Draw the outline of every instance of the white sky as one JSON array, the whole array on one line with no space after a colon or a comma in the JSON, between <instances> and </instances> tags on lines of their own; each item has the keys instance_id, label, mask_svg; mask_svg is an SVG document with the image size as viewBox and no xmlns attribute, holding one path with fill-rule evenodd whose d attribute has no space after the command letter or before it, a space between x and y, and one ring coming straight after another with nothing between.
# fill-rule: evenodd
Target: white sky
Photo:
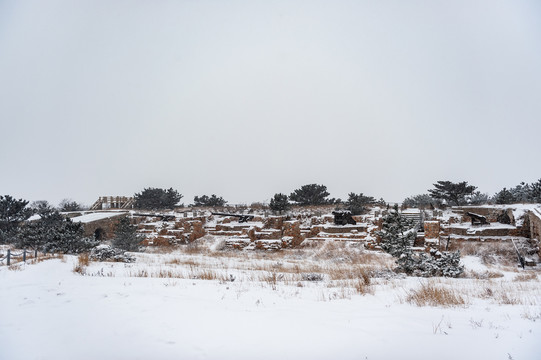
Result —
<instances>
[{"instance_id":1,"label":"white sky","mask_svg":"<svg viewBox=\"0 0 541 360\"><path fill-rule=\"evenodd\" d=\"M436 180L467 181L490 194L523 181L530 182L540 179L541 87L541 2L537 1L172 1L0 1L0 193L32 200L44 199L57 204L63 197L90 204L101 195L131 195L147 187L173 187L185 195L182 202L191 203L194 195L215 193L232 203L266 201L276 192L289 193L305 183L326 184L333 197L346 198L348 192L360 192L393 202L428 190Z\"/></svg>"}]
</instances>

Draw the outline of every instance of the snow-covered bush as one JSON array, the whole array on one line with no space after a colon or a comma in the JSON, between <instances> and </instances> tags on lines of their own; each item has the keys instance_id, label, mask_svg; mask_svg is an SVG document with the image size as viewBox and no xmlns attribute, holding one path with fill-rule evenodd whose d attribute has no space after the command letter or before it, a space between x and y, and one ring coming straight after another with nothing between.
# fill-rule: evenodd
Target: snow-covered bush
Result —
<instances>
[{"instance_id":1,"label":"snow-covered bush","mask_svg":"<svg viewBox=\"0 0 541 360\"><path fill-rule=\"evenodd\" d=\"M40 218L21 227L17 235L17 246L21 248L28 248L40 250L44 252L67 253L79 253L88 251L99 243L94 238L83 237L84 230L82 224L63 217L58 211L47 211L42 213Z\"/></svg>"},{"instance_id":2,"label":"snow-covered bush","mask_svg":"<svg viewBox=\"0 0 541 360\"><path fill-rule=\"evenodd\" d=\"M423 253L415 254L412 250L412 245L417 233L411 229L412 223L400 214L396 205L394 211L385 217L383 222L382 231L378 233L382 238L381 247L387 252L397 259L398 270L409 275L428 277L436 276L457 277L463 272L463 266L460 265L460 252L443 252L436 251L430 254Z\"/></svg>"},{"instance_id":3,"label":"snow-covered bush","mask_svg":"<svg viewBox=\"0 0 541 360\"><path fill-rule=\"evenodd\" d=\"M412 230L414 226L412 221L401 215L398 211L398 206L395 205L394 210L384 217L382 227L382 231L378 232L378 234L382 239L380 246L388 253L395 257L399 257L410 249L416 237L416 232Z\"/></svg>"},{"instance_id":4,"label":"snow-covered bush","mask_svg":"<svg viewBox=\"0 0 541 360\"><path fill-rule=\"evenodd\" d=\"M92 249L90 253L90 259L94 261L113 261L130 263L135 262L135 257L132 256L126 253L122 250L117 248L114 248L108 245L101 245Z\"/></svg>"},{"instance_id":5,"label":"snow-covered bush","mask_svg":"<svg viewBox=\"0 0 541 360\"><path fill-rule=\"evenodd\" d=\"M306 274L302 274L302 280L305 281L323 281L323 275L318 273L304 273Z\"/></svg>"},{"instance_id":6,"label":"snow-covered bush","mask_svg":"<svg viewBox=\"0 0 541 360\"><path fill-rule=\"evenodd\" d=\"M439 251L429 255L425 253L415 254L411 252L403 254L397 261L400 270L405 272L407 274L424 277L442 276L449 277L457 277L461 275L464 269L464 268L460 263L460 252L439 252Z\"/></svg>"}]
</instances>

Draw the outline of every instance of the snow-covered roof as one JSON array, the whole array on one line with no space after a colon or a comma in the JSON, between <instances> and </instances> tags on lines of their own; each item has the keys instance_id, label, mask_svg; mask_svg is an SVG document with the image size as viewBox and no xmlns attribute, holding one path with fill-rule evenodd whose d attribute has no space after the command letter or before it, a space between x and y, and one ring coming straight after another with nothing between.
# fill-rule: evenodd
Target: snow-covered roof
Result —
<instances>
[{"instance_id":1,"label":"snow-covered roof","mask_svg":"<svg viewBox=\"0 0 541 360\"><path fill-rule=\"evenodd\" d=\"M96 221L119 216L125 214L121 212L97 212L95 213L91 213L71 218L72 222L88 223Z\"/></svg>"}]
</instances>

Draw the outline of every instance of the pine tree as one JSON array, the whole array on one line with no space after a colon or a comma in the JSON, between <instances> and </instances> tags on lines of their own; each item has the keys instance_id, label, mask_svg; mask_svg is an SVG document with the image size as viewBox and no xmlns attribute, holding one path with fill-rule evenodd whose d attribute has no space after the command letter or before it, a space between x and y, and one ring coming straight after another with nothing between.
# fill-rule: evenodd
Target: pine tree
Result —
<instances>
[{"instance_id":1,"label":"pine tree","mask_svg":"<svg viewBox=\"0 0 541 360\"><path fill-rule=\"evenodd\" d=\"M84 229L82 224L63 217L57 210L43 212L40 219L31 222L22 226L17 235L17 246L23 248L29 248L47 252L78 253L87 251L99 243L91 238L84 238Z\"/></svg>"},{"instance_id":2,"label":"pine tree","mask_svg":"<svg viewBox=\"0 0 541 360\"><path fill-rule=\"evenodd\" d=\"M421 194L409 197L408 197L402 201L402 208L416 208L423 209L440 205L439 201L433 198L427 194Z\"/></svg>"},{"instance_id":3,"label":"pine tree","mask_svg":"<svg viewBox=\"0 0 541 360\"><path fill-rule=\"evenodd\" d=\"M460 265L460 254L458 251L453 253L435 251L432 257L424 253L414 254L411 247L416 236L416 232L412 231L413 223L401 215L398 211L398 206L395 204L394 211L385 217L383 222L382 231L378 233L382 238L381 247L397 259L398 269L410 275L422 276L426 277L437 276L458 277L463 271L463 266Z\"/></svg>"},{"instance_id":4,"label":"pine tree","mask_svg":"<svg viewBox=\"0 0 541 360\"><path fill-rule=\"evenodd\" d=\"M473 192L469 200L469 204L474 205L483 205L488 203L489 199L489 198L488 194L484 193L479 192L481 191L475 191L477 192Z\"/></svg>"},{"instance_id":5,"label":"pine tree","mask_svg":"<svg viewBox=\"0 0 541 360\"><path fill-rule=\"evenodd\" d=\"M449 181L439 181L432 185L436 188L428 190L429 194L434 198L444 200L453 205L458 206L466 204L466 197L473 194L477 187L470 185L466 182L453 183Z\"/></svg>"},{"instance_id":6,"label":"pine tree","mask_svg":"<svg viewBox=\"0 0 541 360\"><path fill-rule=\"evenodd\" d=\"M304 185L299 189L294 190L289 197L290 200L295 202L300 205L321 205L330 203L329 199L326 198L330 195L327 191L327 187L323 185L313 184L307 184L309 185Z\"/></svg>"},{"instance_id":7,"label":"pine tree","mask_svg":"<svg viewBox=\"0 0 541 360\"><path fill-rule=\"evenodd\" d=\"M365 196L363 193L357 194L353 193L349 193L347 202L346 203L346 209L350 211L354 215L361 215L367 211L367 206L375 203L376 202L375 198L370 196Z\"/></svg>"},{"instance_id":8,"label":"pine tree","mask_svg":"<svg viewBox=\"0 0 541 360\"><path fill-rule=\"evenodd\" d=\"M531 184L530 187L531 191L531 195L530 197L532 202L535 203L541 203L541 179L538 180L538 181Z\"/></svg>"},{"instance_id":9,"label":"pine tree","mask_svg":"<svg viewBox=\"0 0 541 360\"><path fill-rule=\"evenodd\" d=\"M59 211L63 212L67 212L78 211L83 210L83 205L80 204L70 199L63 199L60 203L58 207Z\"/></svg>"},{"instance_id":10,"label":"pine tree","mask_svg":"<svg viewBox=\"0 0 541 360\"><path fill-rule=\"evenodd\" d=\"M140 244L143 239L143 237L137 233L136 226L132 225L129 218L125 217L120 219L117 225L115 232L115 236L112 241L112 245L117 248L127 251L138 251Z\"/></svg>"},{"instance_id":11,"label":"pine tree","mask_svg":"<svg viewBox=\"0 0 541 360\"><path fill-rule=\"evenodd\" d=\"M166 190L158 188L145 188L141 193L137 193L133 196L135 201L134 206L137 208L153 210L166 208L170 209L177 205L180 200L183 196L175 190L171 188Z\"/></svg>"},{"instance_id":12,"label":"pine tree","mask_svg":"<svg viewBox=\"0 0 541 360\"><path fill-rule=\"evenodd\" d=\"M206 195L199 196L195 196L194 199L194 206L209 207L222 207L226 205L228 203L222 197L218 197L214 194L213 193L210 197Z\"/></svg>"},{"instance_id":13,"label":"pine tree","mask_svg":"<svg viewBox=\"0 0 541 360\"><path fill-rule=\"evenodd\" d=\"M287 195L280 193L278 193L274 195L274 196L270 201L270 202L269 206L271 210L275 212L282 213L283 211L287 211L290 207L290 204Z\"/></svg>"},{"instance_id":14,"label":"pine tree","mask_svg":"<svg viewBox=\"0 0 541 360\"><path fill-rule=\"evenodd\" d=\"M505 188L504 187L501 191L496 194L494 199L497 205L498 204L512 204L516 202L515 198L511 192Z\"/></svg>"},{"instance_id":15,"label":"pine tree","mask_svg":"<svg viewBox=\"0 0 541 360\"><path fill-rule=\"evenodd\" d=\"M17 200L9 195L0 196L0 243L11 242L14 238L15 234L21 223L29 218L33 213L32 209L28 208L28 201L21 199Z\"/></svg>"},{"instance_id":16,"label":"pine tree","mask_svg":"<svg viewBox=\"0 0 541 360\"><path fill-rule=\"evenodd\" d=\"M393 211L384 217L383 221L382 230L378 233L382 239L381 248L395 257L399 257L406 253L410 252L411 245L415 239L416 235L416 231L412 231L413 227L412 221L401 215L398 210L398 205L395 205Z\"/></svg>"}]
</instances>

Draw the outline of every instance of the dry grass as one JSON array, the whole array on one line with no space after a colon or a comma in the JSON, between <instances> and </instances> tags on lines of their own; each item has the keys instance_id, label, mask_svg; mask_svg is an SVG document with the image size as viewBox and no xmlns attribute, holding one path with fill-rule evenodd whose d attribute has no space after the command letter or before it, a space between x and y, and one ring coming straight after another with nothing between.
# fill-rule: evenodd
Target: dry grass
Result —
<instances>
[{"instance_id":1,"label":"dry grass","mask_svg":"<svg viewBox=\"0 0 541 360\"><path fill-rule=\"evenodd\" d=\"M326 268L325 271L329 276L331 280L356 279L361 279L368 284L370 284L370 274L373 269L370 267L364 267L357 265L351 266L331 266Z\"/></svg>"},{"instance_id":2,"label":"dry grass","mask_svg":"<svg viewBox=\"0 0 541 360\"><path fill-rule=\"evenodd\" d=\"M485 265L494 265L494 264L510 266L514 265L515 267L518 262L516 253L512 243L510 242L499 242L497 243L467 243L461 246L460 249L462 255L470 255L479 257Z\"/></svg>"},{"instance_id":3,"label":"dry grass","mask_svg":"<svg viewBox=\"0 0 541 360\"><path fill-rule=\"evenodd\" d=\"M533 281L537 281L538 279L537 275L535 273L531 272L529 273L523 273L516 276L514 276L516 277L512 280L518 282Z\"/></svg>"},{"instance_id":4,"label":"dry grass","mask_svg":"<svg viewBox=\"0 0 541 360\"><path fill-rule=\"evenodd\" d=\"M90 263L89 253L81 253L83 254L79 254L78 259L79 264L80 264L83 266L88 266Z\"/></svg>"},{"instance_id":5,"label":"dry grass","mask_svg":"<svg viewBox=\"0 0 541 360\"><path fill-rule=\"evenodd\" d=\"M472 270L467 273L467 276L470 278L481 280L491 279L500 278L504 276L501 272L491 271L487 270L483 272L479 272Z\"/></svg>"},{"instance_id":6,"label":"dry grass","mask_svg":"<svg viewBox=\"0 0 541 360\"><path fill-rule=\"evenodd\" d=\"M465 298L454 289L449 289L443 286L443 284L432 281L422 283L420 288L410 290L406 297L406 302L421 306L440 306L445 307L464 306L467 304Z\"/></svg>"},{"instance_id":7,"label":"dry grass","mask_svg":"<svg viewBox=\"0 0 541 360\"><path fill-rule=\"evenodd\" d=\"M87 253L81 253L83 254L79 254L79 255L72 271L81 275L87 275L87 271L86 270L88 266L90 263L89 254Z\"/></svg>"}]
</instances>

